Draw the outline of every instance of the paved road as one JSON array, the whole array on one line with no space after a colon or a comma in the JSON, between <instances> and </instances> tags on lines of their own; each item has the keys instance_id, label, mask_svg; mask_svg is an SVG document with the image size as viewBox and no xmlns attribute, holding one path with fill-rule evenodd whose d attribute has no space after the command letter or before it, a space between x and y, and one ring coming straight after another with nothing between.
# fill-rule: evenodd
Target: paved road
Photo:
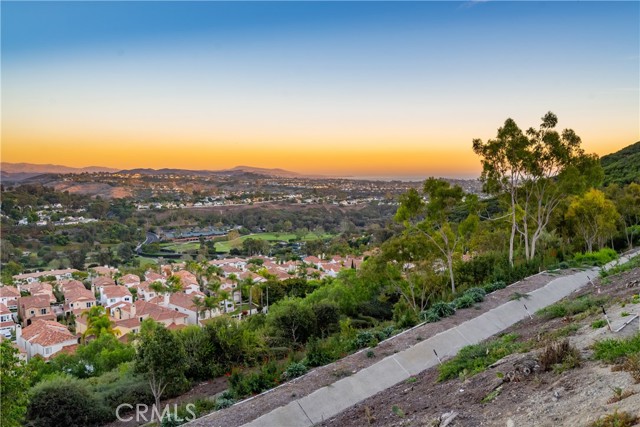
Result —
<instances>
[{"instance_id":1,"label":"paved road","mask_svg":"<svg viewBox=\"0 0 640 427\"><path fill-rule=\"evenodd\" d=\"M135 249L136 254L141 252L141 248L143 245L150 244L156 241L159 241L159 237L154 233L150 232L146 232L146 236L145 241L139 244Z\"/></svg>"},{"instance_id":2,"label":"paved road","mask_svg":"<svg viewBox=\"0 0 640 427\"><path fill-rule=\"evenodd\" d=\"M555 279L543 287L531 292L525 302L519 301L511 301L495 308L473 319L438 334L415 345L408 349L390 356L371 366L343 379L263 415L249 423L244 427L308 427L328 419L369 397L438 364L434 349L442 359L453 356L464 346L478 343L504 330L538 310L556 302L590 283L590 279L597 276L599 269L595 268ZM640 252L636 252L632 255L622 257L604 267L609 268L618 262L623 263ZM206 416L186 425L207 426Z\"/></svg>"}]
</instances>

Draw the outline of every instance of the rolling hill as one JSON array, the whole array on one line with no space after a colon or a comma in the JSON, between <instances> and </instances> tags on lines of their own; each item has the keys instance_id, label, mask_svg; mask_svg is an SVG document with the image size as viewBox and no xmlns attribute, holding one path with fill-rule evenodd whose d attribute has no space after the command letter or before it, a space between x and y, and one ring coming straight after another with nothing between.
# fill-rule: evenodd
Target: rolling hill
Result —
<instances>
[{"instance_id":1,"label":"rolling hill","mask_svg":"<svg viewBox=\"0 0 640 427\"><path fill-rule=\"evenodd\" d=\"M12 174L20 173L27 174L39 174L52 173L56 174L77 173L81 173L86 172L90 173L101 172L114 172L118 169L96 166L92 166L80 168L70 167L61 165L45 164L17 163L2 162L0 165L0 171Z\"/></svg>"},{"instance_id":2,"label":"rolling hill","mask_svg":"<svg viewBox=\"0 0 640 427\"><path fill-rule=\"evenodd\" d=\"M640 141L639 141L616 152L606 155L601 158L601 164L604 170L605 175L604 180L604 185L615 183L623 185L633 182L640 182Z\"/></svg>"}]
</instances>

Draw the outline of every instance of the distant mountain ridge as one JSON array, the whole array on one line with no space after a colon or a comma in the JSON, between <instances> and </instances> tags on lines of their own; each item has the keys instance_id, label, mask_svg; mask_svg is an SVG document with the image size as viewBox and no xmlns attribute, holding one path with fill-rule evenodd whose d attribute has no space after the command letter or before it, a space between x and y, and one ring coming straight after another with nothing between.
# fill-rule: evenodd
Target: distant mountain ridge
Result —
<instances>
[{"instance_id":1,"label":"distant mountain ridge","mask_svg":"<svg viewBox=\"0 0 640 427\"><path fill-rule=\"evenodd\" d=\"M39 174L52 173L57 174L78 173L82 173L86 172L90 173L101 172L115 172L119 169L96 166L91 166L79 168L60 165L48 164L15 163L14 163L2 162L0 164L0 169L3 173L16 174Z\"/></svg>"},{"instance_id":2,"label":"distant mountain ridge","mask_svg":"<svg viewBox=\"0 0 640 427\"><path fill-rule=\"evenodd\" d=\"M246 173L280 177L310 177L310 175L306 175L278 168L261 168L241 165L229 169L215 170L195 170L175 168L163 168L159 169L145 168L138 168L122 170L120 169L97 166L92 166L80 168L60 165L48 164L16 163L3 162L0 165L0 171L4 179L18 179L20 180L42 174L68 174L105 172L106 173L124 173L133 174L138 173L143 175L170 174L200 175L202 176L220 174L226 174L233 175Z\"/></svg>"},{"instance_id":3,"label":"distant mountain ridge","mask_svg":"<svg viewBox=\"0 0 640 427\"><path fill-rule=\"evenodd\" d=\"M173 174L196 175L204 176L211 175L228 175L251 174L279 177L313 177L310 175L306 175L278 168L263 168L247 166L237 166L229 169L215 170L194 170L170 168L155 169L147 168L139 168L117 171L120 173L148 175L165 174Z\"/></svg>"},{"instance_id":4,"label":"distant mountain ridge","mask_svg":"<svg viewBox=\"0 0 640 427\"><path fill-rule=\"evenodd\" d=\"M634 182L640 183L640 141L639 141L616 152L601 157L600 161L605 173L604 182L605 185L616 183L621 185L625 185Z\"/></svg>"}]
</instances>

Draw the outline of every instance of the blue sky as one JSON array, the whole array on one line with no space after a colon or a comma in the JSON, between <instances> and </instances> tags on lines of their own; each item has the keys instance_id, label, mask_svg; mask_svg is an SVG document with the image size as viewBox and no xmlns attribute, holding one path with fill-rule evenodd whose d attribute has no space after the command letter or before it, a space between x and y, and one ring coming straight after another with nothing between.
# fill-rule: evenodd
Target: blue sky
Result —
<instances>
[{"instance_id":1,"label":"blue sky","mask_svg":"<svg viewBox=\"0 0 640 427\"><path fill-rule=\"evenodd\" d=\"M40 161L46 157L60 163L79 165L89 156L97 156L110 166L220 167L243 163L313 172L376 174L388 173L474 175L480 168L470 149L471 138L490 138L506 117L512 117L523 127L534 126L548 109L559 115L561 126L575 128L588 150L604 154L639 139L639 2L63 2L2 2L2 154L5 161ZM197 157L178 156L171 150L176 142L203 154ZM358 164L340 158L339 153L364 155ZM134 147L151 155L131 154ZM442 164L448 158L454 158L457 164Z\"/></svg>"}]
</instances>

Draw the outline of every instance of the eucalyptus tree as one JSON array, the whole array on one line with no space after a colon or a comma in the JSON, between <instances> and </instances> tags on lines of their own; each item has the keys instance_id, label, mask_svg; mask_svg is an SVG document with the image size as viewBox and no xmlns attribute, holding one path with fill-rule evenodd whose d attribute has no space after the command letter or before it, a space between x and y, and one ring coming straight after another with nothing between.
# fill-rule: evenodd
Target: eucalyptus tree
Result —
<instances>
[{"instance_id":1,"label":"eucalyptus tree","mask_svg":"<svg viewBox=\"0 0 640 427\"><path fill-rule=\"evenodd\" d=\"M496 138L483 143L480 139L473 139L473 151L480 156L483 169L480 178L484 185L484 191L490 194L501 195L506 195L509 201L510 209L507 215L511 224L509 243L509 262L513 266L515 240L518 222L517 216L518 196L518 189L526 174L530 141L512 118L508 118L502 127L498 129Z\"/></svg>"},{"instance_id":2,"label":"eucalyptus tree","mask_svg":"<svg viewBox=\"0 0 640 427\"><path fill-rule=\"evenodd\" d=\"M444 258L448 272L452 293L456 292L454 273L454 258L464 251L464 245L479 222L478 216L474 212L477 202L477 196L466 194L460 186L452 186L447 182L440 179L430 178L424 183L423 192L428 199L428 203L425 203L423 198L416 189L411 189L400 197L400 206L395 217L396 221L404 222L409 232L417 232L425 236L436 251ZM467 212L467 217L458 222L451 219L455 213L461 209Z\"/></svg>"},{"instance_id":3,"label":"eucalyptus tree","mask_svg":"<svg viewBox=\"0 0 640 427\"><path fill-rule=\"evenodd\" d=\"M571 129L566 129L561 132L556 131L558 119L554 113L548 112L542 119L538 129L531 127L524 133L511 118L507 119L503 127L498 129L497 137L484 143L479 139L473 139L473 150L480 156L483 168L481 179L484 183L485 190L491 193L506 195L510 201L509 217L511 224L511 231L509 249L509 262L513 265L515 236L517 232L523 239L526 260L532 260L536 254L536 245L549 224L553 214L564 199L573 194L580 194L601 182L603 177L603 172L596 155L586 154L581 147L581 138Z\"/></svg>"},{"instance_id":4,"label":"eucalyptus tree","mask_svg":"<svg viewBox=\"0 0 640 427\"><path fill-rule=\"evenodd\" d=\"M640 184L635 183L631 183L623 188L616 184L611 184L605 190L608 196L615 204L617 209L620 214L620 219L624 229L624 234L629 249L632 248L636 236L640 235Z\"/></svg>"},{"instance_id":5,"label":"eucalyptus tree","mask_svg":"<svg viewBox=\"0 0 640 427\"><path fill-rule=\"evenodd\" d=\"M592 189L583 195L572 200L566 213L566 218L573 222L575 233L584 240L586 250L589 252L593 251L595 245L602 247L607 238L611 237L616 230L616 224L619 220L620 216L614 204L605 197L604 193L596 189Z\"/></svg>"}]
</instances>

